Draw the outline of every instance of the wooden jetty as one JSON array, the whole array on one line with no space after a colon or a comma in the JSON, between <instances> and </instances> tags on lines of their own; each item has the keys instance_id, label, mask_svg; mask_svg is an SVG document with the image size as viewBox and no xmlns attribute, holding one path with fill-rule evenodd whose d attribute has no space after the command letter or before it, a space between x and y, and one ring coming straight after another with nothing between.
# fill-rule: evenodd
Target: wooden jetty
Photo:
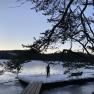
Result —
<instances>
[{"instance_id":1,"label":"wooden jetty","mask_svg":"<svg viewBox=\"0 0 94 94\"><path fill-rule=\"evenodd\" d=\"M40 82L35 82L31 83L25 88L21 94L39 94L41 90L42 83Z\"/></svg>"}]
</instances>

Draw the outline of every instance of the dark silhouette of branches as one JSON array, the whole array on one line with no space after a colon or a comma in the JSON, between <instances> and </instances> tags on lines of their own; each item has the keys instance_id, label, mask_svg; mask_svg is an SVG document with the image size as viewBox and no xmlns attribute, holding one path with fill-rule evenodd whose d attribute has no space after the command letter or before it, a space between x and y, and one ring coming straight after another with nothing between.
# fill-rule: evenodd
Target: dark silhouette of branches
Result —
<instances>
[{"instance_id":1,"label":"dark silhouette of branches","mask_svg":"<svg viewBox=\"0 0 94 94\"><path fill-rule=\"evenodd\" d=\"M93 61L93 56L89 53L88 49L92 50L93 53L94 51L94 32L92 26L93 28L94 22L94 15L92 15L93 13L89 15L86 15L86 11L88 10L88 7L94 7L94 0L17 0L17 2L20 2L20 5L16 7L19 7L28 1L29 1L33 4L30 5L34 7L30 8L33 9L37 12L41 11L44 14L42 15L48 16L48 22L51 23L52 23L52 29L48 30L50 29L47 30L43 33L41 33L41 37L39 39L35 39L34 43L31 45L23 45L21 46L30 48L30 50L23 54L21 54L14 58L9 62L7 63L7 67L11 70L16 69L18 74L21 68L20 64L21 64L26 60L31 60L32 58L32 56L37 57L38 54L43 60L44 58L45 62L47 59L50 60L54 59L53 60L57 59L55 57L57 56L59 61L60 60L67 62L68 63L63 63L66 65L70 67L75 67L76 65L76 68L79 67L86 65L86 60L87 62L88 60L87 65L89 61L89 64L94 65ZM43 55L39 54L41 51L46 50L51 46L54 44L58 43L64 45L67 41L71 42L70 43L70 50L65 53L61 53L59 57L58 53L56 56L54 54L50 55ZM88 55L77 52L79 53L71 52L72 46L74 42L80 44L83 49ZM64 61L62 58L62 55L64 59L65 57ZM83 64L81 63L82 61L83 63ZM86 59L87 57L87 61ZM85 61L85 65L84 63ZM50 56L52 57L49 57Z\"/></svg>"},{"instance_id":2,"label":"dark silhouette of branches","mask_svg":"<svg viewBox=\"0 0 94 94\"><path fill-rule=\"evenodd\" d=\"M72 46L73 42L76 42L81 45L81 46L89 55L88 46L93 47L94 45L94 32L92 28L94 20L94 19L91 13L90 16L87 16L86 14L86 10L88 10L88 7L94 6L94 0L16 0L19 2L23 2L28 1L32 2L31 6L34 6L30 9L34 9L37 12L41 11L43 14L44 15L49 17L48 22L53 24L53 25L52 29L48 30L47 30L43 33L39 39L35 40L35 42L31 45L25 47L34 48L41 51L46 50L49 46L58 42L63 45L66 41L70 41L70 49L72 49Z\"/></svg>"}]
</instances>

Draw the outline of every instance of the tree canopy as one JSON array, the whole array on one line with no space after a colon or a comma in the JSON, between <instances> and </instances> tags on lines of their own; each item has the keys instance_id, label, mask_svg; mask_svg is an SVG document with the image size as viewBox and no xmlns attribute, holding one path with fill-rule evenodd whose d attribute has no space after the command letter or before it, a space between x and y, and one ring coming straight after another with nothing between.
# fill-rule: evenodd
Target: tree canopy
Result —
<instances>
[{"instance_id":1,"label":"tree canopy","mask_svg":"<svg viewBox=\"0 0 94 94\"><path fill-rule=\"evenodd\" d=\"M65 55L65 60L66 62L68 59L66 58L70 58L69 59L69 62L63 63L66 65L64 66L75 67L80 67L86 65L86 61L83 59L87 58L88 60L87 64L90 65L94 65L93 61L93 57L92 55L87 55L79 53L70 52L72 47L72 45L75 41L76 42L79 44L80 44L84 51L85 51L89 54L89 53L88 49L92 50L93 53L94 51L94 26L93 28L94 22L94 15L93 11L94 5L94 0L16 0L16 1L21 3L21 5L27 2L28 1L32 3L31 6L33 7L30 9L34 9L37 13L38 12L42 11L41 12L43 15L48 16L48 19L47 19L49 23L52 23L52 29L47 29L49 30L44 31L44 33L41 33L41 37L38 39L35 38L35 40L33 44L31 45L26 45L28 46L22 45L24 47L28 47L32 49L30 51L23 54L21 54L14 58L9 62L7 64L8 68L11 69L17 69L19 73L19 71L21 68L20 64L21 64L26 60L31 60L32 58L31 59L32 54L36 53L40 53L42 51L47 49L51 46L53 46L53 44L57 44L58 43L62 45L66 43L68 40L70 43L70 51L69 49L70 54L69 53L65 53L64 55L60 54L63 56L63 59ZM91 11L90 13L86 13L88 12L87 10ZM31 52L33 48L33 52L31 54ZM62 57L60 57L59 60L62 59ZM85 62L85 65L84 63L82 64L81 62ZM67 57L70 55L71 57ZM45 57L47 58L46 54ZM59 56L57 55L56 55L57 57ZM76 62L78 63L75 63Z\"/></svg>"},{"instance_id":2,"label":"tree canopy","mask_svg":"<svg viewBox=\"0 0 94 94\"><path fill-rule=\"evenodd\" d=\"M33 45L32 45L27 46L31 48L33 47L37 49L44 50L46 49L53 44L58 43L63 44L67 42L68 41L70 41L71 45L71 49L72 47L72 43L75 42L79 43L85 51L89 54L88 47L88 46L92 48L93 46L94 48L94 30L93 32L94 18L93 10L94 4L94 0L16 0L18 1L22 2L20 3L22 4L27 1L28 1L32 2L31 6L33 7L30 9L35 9L37 13L38 12L41 11L43 15L48 16L48 22L51 23L52 23L52 29L49 29L44 32L39 39L35 39L35 43L34 41ZM91 12L89 15L87 12L87 11L89 8Z\"/></svg>"}]
</instances>

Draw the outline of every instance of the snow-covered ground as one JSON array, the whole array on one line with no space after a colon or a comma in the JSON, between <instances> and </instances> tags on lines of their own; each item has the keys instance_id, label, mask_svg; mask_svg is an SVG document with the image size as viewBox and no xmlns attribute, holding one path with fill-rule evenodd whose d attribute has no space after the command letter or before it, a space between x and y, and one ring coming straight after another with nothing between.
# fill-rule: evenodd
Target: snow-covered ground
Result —
<instances>
[{"instance_id":1,"label":"snow-covered ground","mask_svg":"<svg viewBox=\"0 0 94 94\"><path fill-rule=\"evenodd\" d=\"M38 81L36 80L41 81L45 83L48 82L52 82L64 80L74 79L83 78L90 77L94 77L94 69L90 69L80 68L78 70L84 72L83 73L81 76L77 76L69 77L70 75L70 73L64 74L64 71L67 69L65 68L61 65L58 65L61 63L53 65L51 63L50 68L50 77L46 77L46 69L47 63L43 61L34 61L34 60L27 63L25 63L21 66L23 66L23 69L19 75L20 78L24 78L26 80L27 78L29 82L32 78L32 81ZM8 72L5 72L0 78L0 82L4 81L8 81L14 79L16 75L12 73ZM76 72L77 70L72 70L71 72ZM4 60L0 60L3 61L0 63L4 62Z\"/></svg>"},{"instance_id":2,"label":"snow-covered ground","mask_svg":"<svg viewBox=\"0 0 94 94\"><path fill-rule=\"evenodd\" d=\"M19 73L19 78L24 80L28 82L37 81L42 81L44 83L49 83L53 82L62 81L73 79L77 79L81 78L82 79L90 77L88 78L90 78L94 77L94 69L90 69L80 68L79 70L83 72L84 73L80 76L71 76L70 78L70 73L64 74L65 69L66 70L63 66L59 65L51 65L50 77L46 77L46 68L47 64L42 61L32 61L30 62L29 62L23 65L23 71L22 71L20 75ZM71 72L75 72L78 70L74 70Z\"/></svg>"},{"instance_id":3,"label":"snow-covered ground","mask_svg":"<svg viewBox=\"0 0 94 94\"><path fill-rule=\"evenodd\" d=\"M40 81L44 83L58 82L62 81L66 81L74 79L79 79L90 78L94 78L94 75L92 74L83 73L81 76L73 76L69 77L68 75L62 74L55 74L51 75L48 77L45 76L47 75L39 75L35 76L25 75L19 75L19 79L23 79L21 80L25 81L29 83L35 81Z\"/></svg>"},{"instance_id":4,"label":"snow-covered ground","mask_svg":"<svg viewBox=\"0 0 94 94\"><path fill-rule=\"evenodd\" d=\"M23 66L23 71L22 69L21 76L22 74L25 75L46 75L46 69L47 63L43 61L33 61L35 60L28 62L29 63L25 63L21 66ZM51 63L50 68L50 73L53 74L63 74L64 70L65 70L62 65L57 65L59 64L53 65Z\"/></svg>"},{"instance_id":5,"label":"snow-covered ground","mask_svg":"<svg viewBox=\"0 0 94 94\"><path fill-rule=\"evenodd\" d=\"M50 70L51 76L47 78L46 75L46 68L47 64L43 61L32 61L24 64L23 65L23 69L21 73L19 75L20 78L24 78L26 81L28 78L28 81L31 81L32 78L32 81L43 81L44 83L49 82L49 83L52 82L64 80L75 79L83 77L85 78L86 77L93 77L94 75L94 69L89 69L81 68L78 70L83 71L83 75L82 76L74 77L70 77L69 79L69 74L66 74L65 76L64 71L67 69L65 68L61 65L56 64L54 65L49 66L51 67L51 72ZM15 74L8 72L6 72L2 75L0 75L0 84L1 82L0 87L0 94L7 94L5 93L10 94L20 94L21 90L22 92L22 88L17 81L18 85L17 83L16 85L15 78L16 75ZM2 84L3 82L7 82L9 81L13 81L13 82ZM5 61L3 60L0 61L1 63ZM66 94L71 94L69 93L63 93ZM57 94L59 93L54 93ZM50 94L49 92L48 94ZM84 92L83 94L85 94ZM88 92L87 94L89 94ZM87 86L88 88L88 85ZM80 89L80 86L79 87Z\"/></svg>"},{"instance_id":6,"label":"snow-covered ground","mask_svg":"<svg viewBox=\"0 0 94 94\"><path fill-rule=\"evenodd\" d=\"M15 79L16 76L17 75L10 72L5 72L1 75L0 76L0 94L20 94L21 93L23 89L20 83ZM4 63L2 62L7 62L8 60L1 59L0 62L2 64ZM0 70L4 69L2 68L4 67L0 67Z\"/></svg>"}]
</instances>

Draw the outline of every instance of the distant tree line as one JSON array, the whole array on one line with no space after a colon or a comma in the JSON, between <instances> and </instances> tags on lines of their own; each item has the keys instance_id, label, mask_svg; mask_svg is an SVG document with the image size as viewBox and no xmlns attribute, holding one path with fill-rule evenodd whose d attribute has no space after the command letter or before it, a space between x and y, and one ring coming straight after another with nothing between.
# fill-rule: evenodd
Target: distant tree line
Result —
<instances>
[{"instance_id":1,"label":"distant tree line","mask_svg":"<svg viewBox=\"0 0 94 94\"><path fill-rule=\"evenodd\" d=\"M20 66L22 64L32 60L36 60L49 61L53 61L51 62L55 61L59 62L57 63L62 62L62 65L68 67L73 67L71 66L78 67L76 66L81 67L88 65L94 65L94 63L92 63L94 60L94 55L89 55L85 53L79 52L74 52L70 50L66 50L66 49L61 52L57 53L54 53L50 54L52 53L47 54L41 53L37 51L34 49L30 50L26 50L20 51L21 50L17 51L17 52L15 57L11 58L11 60L7 63L7 67L10 69L17 69L19 65Z\"/></svg>"}]
</instances>

